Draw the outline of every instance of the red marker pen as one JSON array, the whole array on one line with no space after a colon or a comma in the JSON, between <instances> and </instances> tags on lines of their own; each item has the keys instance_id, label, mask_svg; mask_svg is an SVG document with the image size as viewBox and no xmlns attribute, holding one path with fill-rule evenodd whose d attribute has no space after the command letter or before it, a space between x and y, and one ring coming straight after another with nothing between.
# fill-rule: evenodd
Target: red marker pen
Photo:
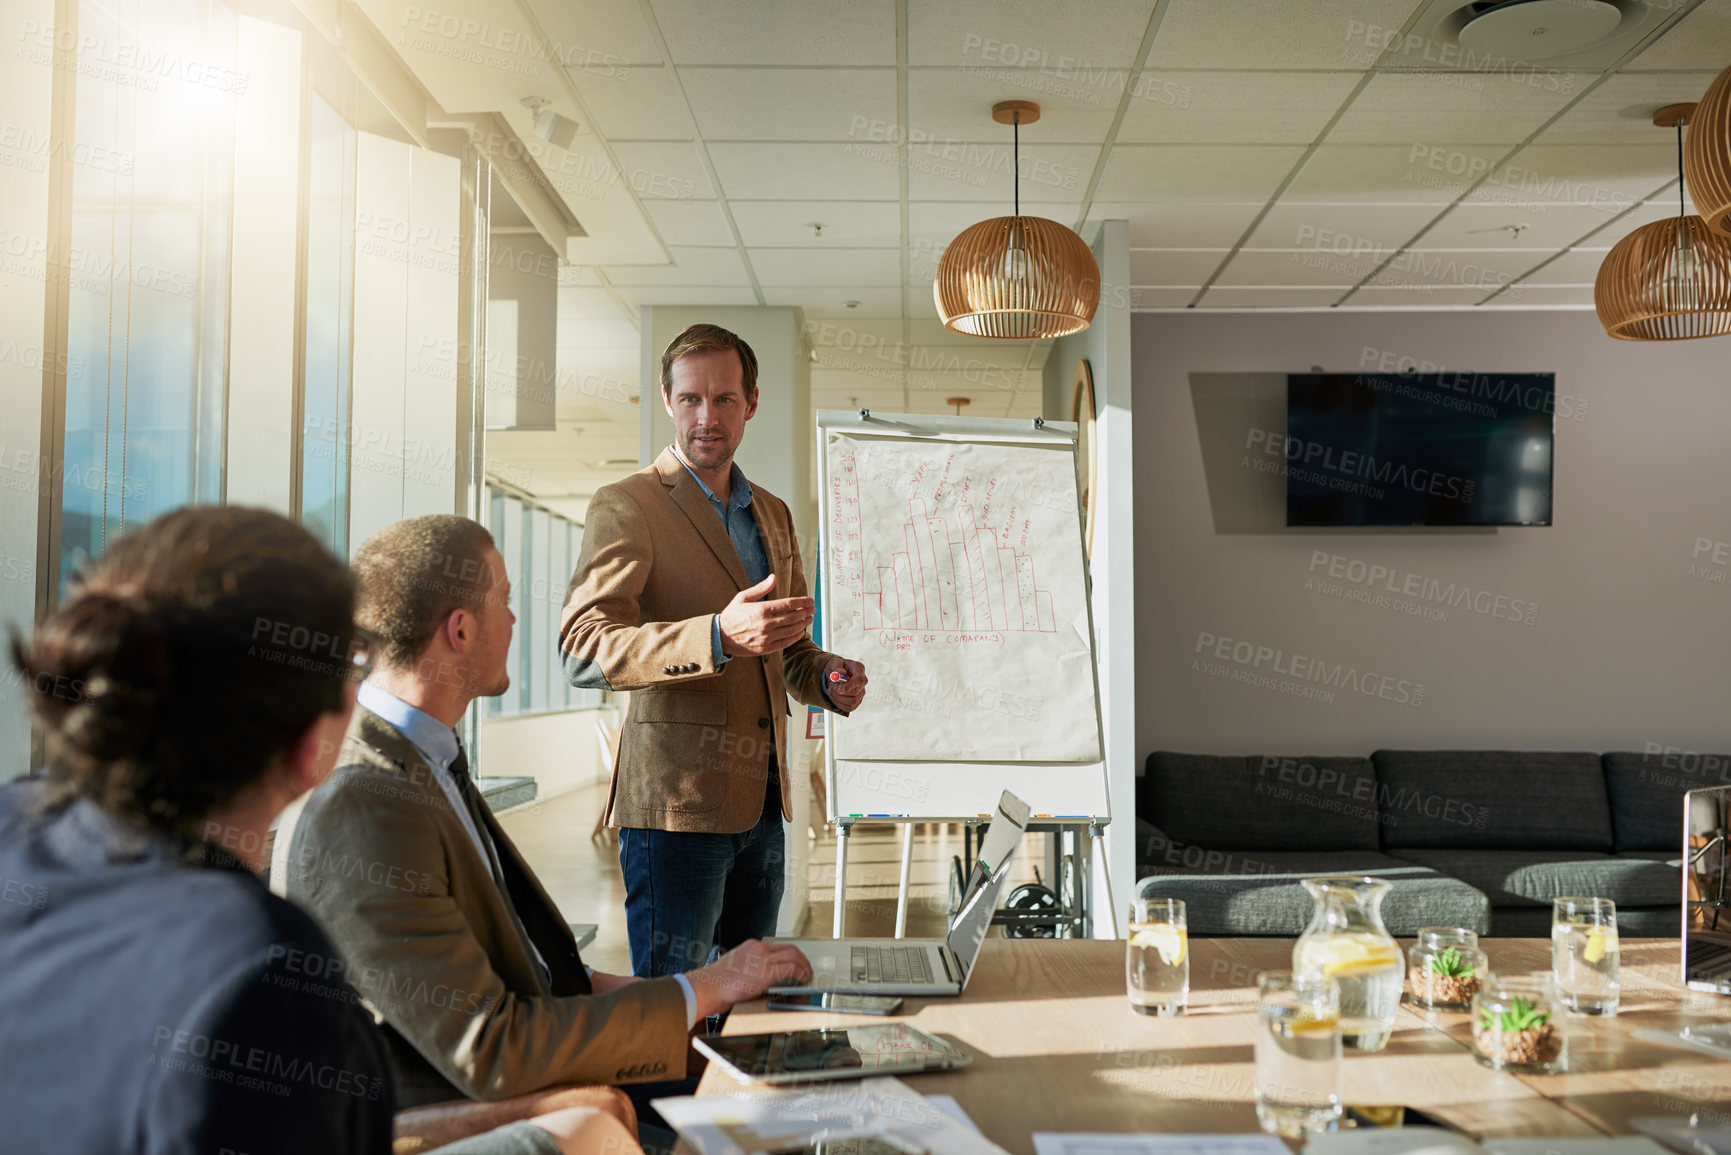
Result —
<instances>
[{"instance_id":1,"label":"red marker pen","mask_svg":"<svg viewBox=\"0 0 1731 1155\"><path fill-rule=\"evenodd\" d=\"M850 675L842 671L831 671L828 676L828 680L832 683L843 683L850 681Z\"/></svg>"}]
</instances>

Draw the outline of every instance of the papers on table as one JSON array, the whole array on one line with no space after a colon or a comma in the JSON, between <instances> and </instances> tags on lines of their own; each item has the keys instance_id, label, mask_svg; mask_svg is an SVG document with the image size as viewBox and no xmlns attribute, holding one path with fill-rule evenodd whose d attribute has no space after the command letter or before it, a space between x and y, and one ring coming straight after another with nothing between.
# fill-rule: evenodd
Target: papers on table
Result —
<instances>
[{"instance_id":1,"label":"papers on table","mask_svg":"<svg viewBox=\"0 0 1731 1155\"><path fill-rule=\"evenodd\" d=\"M849 1083L821 1084L810 1089L654 1100L663 1118L701 1155L748 1155L785 1150L794 1142L813 1140L842 1140L864 1136L891 1136L918 1151L951 1155L1005 1155L1004 1150L983 1137L949 1096L922 1097L896 1078L873 1078Z\"/></svg>"},{"instance_id":2,"label":"papers on table","mask_svg":"<svg viewBox=\"0 0 1731 1155\"><path fill-rule=\"evenodd\" d=\"M1034 1133L1033 1138L1036 1155L1290 1155L1285 1143L1267 1134L1125 1134L1102 1133Z\"/></svg>"},{"instance_id":3,"label":"papers on table","mask_svg":"<svg viewBox=\"0 0 1731 1155\"><path fill-rule=\"evenodd\" d=\"M1407 1127L1403 1128L1351 1130L1311 1137L1304 1149L1304 1155L1461 1155L1481 1152L1488 1155L1666 1155L1665 1149L1647 1139L1634 1136L1594 1138L1588 1137L1547 1138L1533 1137L1486 1139L1481 1144L1455 1132L1433 1127Z\"/></svg>"}]
</instances>

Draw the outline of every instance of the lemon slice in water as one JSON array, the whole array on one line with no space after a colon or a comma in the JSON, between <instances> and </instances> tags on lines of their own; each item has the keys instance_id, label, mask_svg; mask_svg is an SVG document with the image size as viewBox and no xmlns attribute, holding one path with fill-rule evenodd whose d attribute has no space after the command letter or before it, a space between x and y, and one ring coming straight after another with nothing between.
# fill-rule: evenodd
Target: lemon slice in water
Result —
<instances>
[{"instance_id":1,"label":"lemon slice in water","mask_svg":"<svg viewBox=\"0 0 1731 1155\"><path fill-rule=\"evenodd\" d=\"M1162 923L1140 925L1133 928L1130 943L1135 947L1156 950L1165 966L1176 966L1184 959L1187 945L1187 933L1185 929Z\"/></svg>"}]
</instances>

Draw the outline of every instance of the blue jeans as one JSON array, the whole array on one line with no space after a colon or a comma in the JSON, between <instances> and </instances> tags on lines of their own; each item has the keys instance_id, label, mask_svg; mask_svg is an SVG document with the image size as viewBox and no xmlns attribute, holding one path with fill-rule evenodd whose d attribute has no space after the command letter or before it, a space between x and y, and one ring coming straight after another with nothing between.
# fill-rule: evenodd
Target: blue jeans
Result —
<instances>
[{"instance_id":1,"label":"blue jeans","mask_svg":"<svg viewBox=\"0 0 1731 1155\"><path fill-rule=\"evenodd\" d=\"M763 812L756 826L741 834L717 834L626 828L620 830L620 859L627 892L625 906L633 976L649 978L688 971L707 964L714 953L729 950L746 940L774 935L785 884L786 857L778 780L772 763Z\"/></svg>"}]
</instances>

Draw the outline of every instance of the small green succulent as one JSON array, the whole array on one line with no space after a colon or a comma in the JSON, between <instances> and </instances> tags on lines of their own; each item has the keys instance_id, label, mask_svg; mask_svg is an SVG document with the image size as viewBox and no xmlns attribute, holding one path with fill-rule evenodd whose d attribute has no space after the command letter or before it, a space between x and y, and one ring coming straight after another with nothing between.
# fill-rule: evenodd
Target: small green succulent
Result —
<instances>
[{"instance_id":1,"label":"small green succulent","mask_svg":"<svg viewBox=\"0 0 1731 1155\"><path fill-rule=\"evenodd\" d=\"M1464 960L1460 951L1454 947L1448 947L1434 955L1428 957L1426 961L1427 969L1432 973L1440 976L1461 978L1473 976L1473 967Z\"/></svg>"},{"instance_id":2,"label":"small green succulent","mask_svg":"<svg viewBox=\"0 0 1731 1155\"><path fill-rule=\"evenodd\" d=\"M1510 1005L1506 1010L1496 1011L1482 1009L1479 1014L1479 1026L1483 1031L1513 1034L1546 1024L1550 1016L1549 1011L1540 1010L1528 999L1517 996L1510 1000Z\"/></svg>"}]
</instances>

